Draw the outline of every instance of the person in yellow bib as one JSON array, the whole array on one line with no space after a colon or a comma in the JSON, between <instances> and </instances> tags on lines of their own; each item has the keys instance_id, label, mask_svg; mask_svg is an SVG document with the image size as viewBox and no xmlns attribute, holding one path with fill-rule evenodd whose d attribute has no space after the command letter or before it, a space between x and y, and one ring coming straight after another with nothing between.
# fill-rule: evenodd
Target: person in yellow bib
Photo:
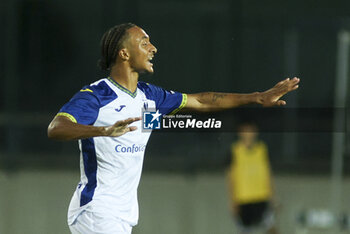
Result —
<instances>
[{"instance_id":1,"label":"person in yellow bib","mask_svg":"<svg viewBox=\"0 0 350 234\"><path fill-rule=\"evenodd\" d=\"M273 193L270 166L268 156L268 149L266 144L257 138L258 134L257 126L251 122L241 123L238 129L238 135L239 139L231 145L231 164L228 172L230 197L232 210L234 216L237 221L241 233L250 233L256 227L261 227L266 229L266 233L273 234L278 234L275 224L274 215L271 208Z\"/></svg>"}]
</instances>

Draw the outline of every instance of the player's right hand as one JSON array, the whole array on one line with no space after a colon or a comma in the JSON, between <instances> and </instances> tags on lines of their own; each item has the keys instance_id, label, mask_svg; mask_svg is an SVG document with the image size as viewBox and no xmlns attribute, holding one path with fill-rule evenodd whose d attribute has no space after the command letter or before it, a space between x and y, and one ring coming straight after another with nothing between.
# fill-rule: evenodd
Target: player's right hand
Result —
<instances>
[{"instance_id":1,"label":"player's right hand","mask_svg":"<svg viewBox=\"0 0 350 234\"><path fill-rule=\"evenodd\" d=\"M296 90L299 86L300 79L296 77L292 79L288 78L279 82L272 88L264 92L259 93L258 102L259 103L263 105L264 107L281 106L286 105L285 101L280 99L281 97L291 91Z\"/></svg>"},{"instance_id":2,"label":"player's right hand","mask_svg":"<svg viewBox=\"0 0 350 234\"><path fill-rule=\"evenodd\" d=\"M116 137L123 135L128 132L134 131L138 128L135 126L130 126L128 125L132 123L141 120L141 117L136 117L132 118L129 118L124 120L118 121L115 124L111 126L105 127L105 136Z\"/></svg>"}]
</instances>

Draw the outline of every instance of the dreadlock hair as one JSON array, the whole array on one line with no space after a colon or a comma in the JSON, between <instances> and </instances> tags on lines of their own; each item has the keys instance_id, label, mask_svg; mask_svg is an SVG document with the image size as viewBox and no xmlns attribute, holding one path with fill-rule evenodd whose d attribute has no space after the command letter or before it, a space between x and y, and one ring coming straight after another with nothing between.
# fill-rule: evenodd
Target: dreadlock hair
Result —
<instances>
[{"instance_id":1,"label":"dreadlock hair","mask_svg":"<svg viewBox=\"0 0 350 234\"><path fill-rule=\"evenodd\" d=\"M106 31L102 37L100 44L101 46L101 59L99 59L98 64L101 69L106 71L111 69L110 68L114 65L115 62L122 45L127 35L126 31L131 28L136 26L135 24L131 23L123 23L125 24L120 24L113 27Z\"/></svg>"}]
</instances>

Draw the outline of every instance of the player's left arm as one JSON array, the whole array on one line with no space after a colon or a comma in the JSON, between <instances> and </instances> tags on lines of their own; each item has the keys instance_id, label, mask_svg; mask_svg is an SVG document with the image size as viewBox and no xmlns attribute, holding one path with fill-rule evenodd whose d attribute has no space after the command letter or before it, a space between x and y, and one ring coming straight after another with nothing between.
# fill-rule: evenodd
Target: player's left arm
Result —
<instances>
[{"instance_id":1,"label":"player's left arm","mask_svg":"<svg viewBox=\"0 0 350 234\"><path fill-rule=\"evenodd\" d=\"M297 89L299 86L300 79L296 77L292 79L288 78L279 82L273 87L263 92L255 92L247 94L229 93L208 92L192 94L187 94L187 102L182 111L198 111L202 112L215 111L233 108L249 104L260 104L266 107L287 105L285 101L280 99L283 96L289 92Z\"/></svg>"}]
</instances>

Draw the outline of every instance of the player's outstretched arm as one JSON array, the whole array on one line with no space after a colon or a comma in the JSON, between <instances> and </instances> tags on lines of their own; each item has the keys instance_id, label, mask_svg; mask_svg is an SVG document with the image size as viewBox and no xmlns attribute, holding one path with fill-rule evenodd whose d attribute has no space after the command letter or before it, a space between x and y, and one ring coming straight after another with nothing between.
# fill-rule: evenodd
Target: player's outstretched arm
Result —
<instances>
[{"instance_id":1,"label":"player's outstretched arm","mask_svg":"<svg viewBox=\"0 0 350 234\"><path fill-rule=\"evenodd\" d=\"M251 104L260 104L266 107L286 105L286 101L279 99L284 95L291 91L296 90L299 86L300 79L296 77L292 79L288 78L279 82L272 88L263 92L256 92L248 94L225 93L209 92L193 94L187 94L187 103L183 109L185 111L204 111L202 112L222 110L233 108L244 105Z\"/></svg>"},{"instance_id":2,"label":"player's outstretched arm","mask_svg":"<svg viewBox=\"0 0 350 234\"><path fill-rule=\"evenodd\" d=\"M132 123L141 119L140 117L133 118L129 118L124 120L118 121L113 125L109 126L95 127L97 126L84 125L72 122L70 119L64 116L56 116L52 121L48 127L48 136L50 139L61 140L72 140L81 139L100 136L104 136L117 137L131 131L135 131L138 127L128 125Z\"/></svg>"}]
</instances>

